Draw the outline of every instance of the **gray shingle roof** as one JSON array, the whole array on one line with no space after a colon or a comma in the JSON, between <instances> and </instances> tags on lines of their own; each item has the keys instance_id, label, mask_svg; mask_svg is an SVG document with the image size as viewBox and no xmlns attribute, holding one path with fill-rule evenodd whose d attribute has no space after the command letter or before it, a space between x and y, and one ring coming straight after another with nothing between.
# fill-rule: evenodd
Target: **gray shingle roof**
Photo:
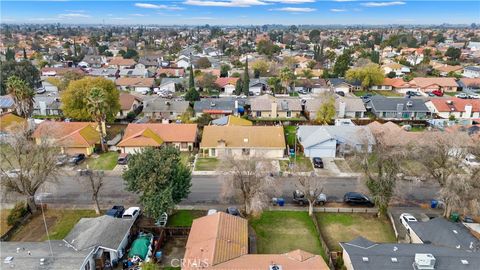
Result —
<instances>
[{"instance_id":1,"label":"gray shingle roof","mask_svg":"<svg viewBox=\"0 0 480 270\"><path fill-rule=\"evenodd\" d=\"M83 250L99 246L115 250L119 247L122 240L124 239L125 235L129 233L130 229L136 220L132 219L112 218L114 217L104 215L96 218L83 218L79 221L65 238L64 241L73 246L77 250Z\"/></svg>"},{"instance_id":2,"label":"gray shingle roof","mask_svg":"<svg viewBox=\"0 0 480 270\"><path fill-rule=\"evenodd\" d=\"M177 101L160 98L156 98L152 100L144 101L144 106L143 111L144 113L163 112L173 112L182 113L186 111L189 105L189 101Z\"/></svg>"},{"instance_id":3,"label":"gray shingle roof","mask_svg":"<svg viewBox=\"0 0 480 270\"><path fill-rule=\"evenodd\" d=\"M233 112L235 108L235 100L239 101L238 102L238 105L243 107L246 103L246 99L236 98L207 98L205 99L201 99L200 101L196 101L194 105L194 111L198 113L200 113L204 111L205 110L223 110L227 111L229 110Z\"/></svg>"},{"instance_id":4,"label":"gray shingle roof","mask_svg":"<svg viewBox=\"0 0 480 270\"><path fill-rule=\"evenodd\" d=\"M435 218L425 222L410 222L409 224L412 229L420 238L424 242L428 241L432 244L440 246L444 246L453 248L470 249L471 246L480 248L480 241L472 235L466 227L460 223L454 223L442 218Z\"/></svg>"},{"instance_id":5,"label":"gray shingle roof","mask_svg":"<svg viewBox=\"0 0 480 270\"><path fill-rule=\"evenodd\" d=\"M270 95L262 95L262 96L251 98L250 102L252 111L270 111L272 108L272 103L275 102L277 103L277 111L302 111L301 100L297 98L277 98Z\"/></svg>"},{"instance_id":6,"label":"gray shingle roof","mask_svg":"<svg viewBox=\"0 0 480 270\"><path fill-rule=\"evenodd\" d=\"M372 96L366 104L372 107L373 110L377 112L397 112L397 107L400 103L403 109L402 112L429 112L429 109L427 108L423 99L413 98L389 98L378 95L374 95L376 96ZM408 102L411 106L407 106Z\"/></svg>"},{"instance_id":7,"label":"gray shingle roof","mask_svg":"<svg viewBox=\"0 0 480 270\"><path fill-rule=\"evenodd\" d=\"M368 127L364 126L309 126L305 125L299 127L297 134L300 142L304 148L307 148L329 140L335 139L341 143L344 143L350 145L355 145L364 144L367 142L370 144L374 144L375 140L373 135Z\"/></svg>"},{"instance_id":8,"label":"gray shingle roof","mask_svg":"<svg viewBox=\"0 0 480 270\"><path fill-rule=\"evenodd\" d=\"M415 269L413 266L415 254L432 254L436 260L434 270L477 270L480 263L480 253L445 247L424 244L378 243L371 242L360 237L348 243L340 243L344 250L344 256L348 255L355 270ZM465 260L469 263L464 265L461 260ZM392 258L396 258L396 262L392 262ZM364 261L364 257L368 258L368 261Z\"/></svg>"},{"instance_id":9,"label":"gray shingle roof","mask_svg":"<svg viewBox=\"0 0 480 270\"><path fill-rule=\"evenodd\" d=\"M0 108L4 109L11 108L14 106L14 102L13 98L9 95L3 95L5 96L0 96Z\"/></svg>"}]
</instances>

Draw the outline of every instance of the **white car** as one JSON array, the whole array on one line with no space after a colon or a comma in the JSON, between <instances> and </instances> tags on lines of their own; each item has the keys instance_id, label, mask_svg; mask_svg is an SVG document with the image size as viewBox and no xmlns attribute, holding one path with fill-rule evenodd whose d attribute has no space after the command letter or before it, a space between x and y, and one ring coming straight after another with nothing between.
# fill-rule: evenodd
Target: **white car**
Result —
<instances>
[{"instance_id":1,"label":"white car","mask_svg":"<svg viewBox=\"0 0 480 270\"><path fill-rule=\"evenodd\" d=\"M409 222L417 222L417 219L412 215L408 213L402 213L400 216L400 220L403 226L408 230L410 230Z\"/></svg>"},{"instance_id":2,"label":"white car","mask_svg":"<svg viewBox=\"0 0 480 270\"><path fill-rule=\"evenodd\" d=\"M480 94L470 94L468 95L470 99L480 99Z\"/></svg>"},{"instance_id":3,"label":"white car","mask_svg":"<svg viewBox=\"0 0 480 270\"><path fill-rule=\"evenodd\" d=\"M207 216L210 215L216 214L218 211L215 209L209 209L207 213Z\"/></svg>"},{"instance_id":4,"label":"white car","mask_svg":"<svg viewBox=\"0 0 480 270\"><path fill-rule=\"evenodd\" d=\"M467 154L464 160L464 164L468 165L469 166L480 166L480 162L476 157L476 156L472 154L468 154L468 156Z\"/></svg>"},{"instance_id":5,"label":"white car","mask_svg":"<svg viewBox=\"0 0 480 270\"><path fill-rule=\"evenodd\" d=\"M127 209L123 212L122 218L137 218L140 213L140 207L131 207Z\"/></svg>"},{"instance_id":6,"label":"white car","mask_svg":"<svg viewBox=\"0 0 480 270\"><path fill-rule=\"evenodd\" d=\"M468 95L464 93L460 93L462 94L456 94L455 97L463 99L467 99L468 97Z\"/></svg>"}]
</instances>

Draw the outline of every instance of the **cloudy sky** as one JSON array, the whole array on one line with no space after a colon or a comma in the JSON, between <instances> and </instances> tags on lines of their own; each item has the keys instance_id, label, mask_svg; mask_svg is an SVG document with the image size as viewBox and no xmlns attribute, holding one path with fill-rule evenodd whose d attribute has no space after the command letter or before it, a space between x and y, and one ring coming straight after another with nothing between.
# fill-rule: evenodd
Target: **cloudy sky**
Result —
<instances>
[{"instance_id":1,"label":"cloudy sky","mask_svg":"<svg viewBox=\"0 0 480 270\"><path fill-rule=\"evenodd\" d=\"M193 25L197 24L226 25L273 24L407 24L480 23L480 1L416 1L374 0L370 1L350 0L182 0L156 1L132 1L128 0L118 1L69 1L65 0L45 1L7 1L1 0L1 16L0 21L4 23L72 23L139 24L160 24L164 25L181 24Z\"/></svg>"}]
</instances>

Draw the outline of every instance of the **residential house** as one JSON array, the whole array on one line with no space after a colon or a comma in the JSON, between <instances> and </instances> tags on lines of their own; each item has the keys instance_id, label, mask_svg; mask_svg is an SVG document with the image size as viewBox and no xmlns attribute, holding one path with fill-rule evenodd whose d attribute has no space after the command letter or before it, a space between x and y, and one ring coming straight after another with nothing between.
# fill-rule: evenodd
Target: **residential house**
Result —
<instances>
[{"instance_id":1,"label":"residential house","mask_svg":"<svg viewBox=\"0 0 480 270\"><path fill-rule=\"evenodd\" d=\"M407 74L411 72L410 68L408 67L395 62L391 62L382 66L382 67L386 76L388 74L391 72L394 72L396 77L402 77Z\"/></svg>"},{"instance_id":2,"label":"residential house","mask_svg":"<svg viewBox=\"0 0 480 270\"><path fill-rule=\"evenodd\" d=\"M238 98L208 98L199 100L194 103L194 107L195 117L199 117L204 113L208 113L214 118L218 118L232 114L236 115L244 112L244 107L246 103L246 99Z\"/></svg>"},{"instance_id":3,"label":"residential house","mask_svg":"<svg viewBox=\"0 0 480 270\"><path fill-rule=\"evenodd\" d=\"M46 92L53 93L58 93L58 87L49 82L47 79L42 79L41 84L42 89L45 89Z\"/></svg>"},{"instance_id":4,"label":"residential house","mask_svg":"<svg viewBox=\"0 0 480 270\"><path fill-rule=\"evenodd\" d=\"M135 60L133 59L126 59L122 57L113 57L108 60L108 66L109 68L122 69L133 69L136 64Z\"/></svg>"},{"instance_id":5,"label":"residential house","mask_svg":"<svg viewBox=\"0 0 480 270\"><path fill-rule=\"evenodd\" d=\"M15 103L13 97L10 95L2 95L4 96L0 96L0 113L11 112L15 110Z\"/></svg>"},{"instance_id":6,"label":"residential house","mask_svg":"<svg viewBox=\"0 0 480 270\"><path fill-rule=\"evenodd\" d=\"M169 99L159 98L150 99L143 102L144 106L142 110L145 116L153 120L169 120L173 121L178 120L179 117L187 111L190 105L188 101L178 101Z\"/></svg>"},{"instance_id":7,"label":"residential house","mask_svg":"<svg viewBox=\"0 0 480 270\"><path fill-rule=\"evenodd\" d=\"M422 120L427 119L431 114L430 110L426 106L423 99L415 98L390 98L378 95L375 95L368 100L365 104L367 111L369 111L379 118L386 119L399 119Z\"/></svg>"},{"instance_id":8,"label":"residential house","mask_svg":"<svg viewBox=\"0 0 480 270\"><path fill-rule=\"evenodd\" d=\"M476 270L480 264L480 256L478 252L474 252L448 247L426 244L385 243L378 243L372 242L362 237L359 237L349 242L341 242L340 245L343 249L342 256L346 270L372 270L395 269L412 269L417 270L424 269L447 270Z\"/></svg>"},{"instance_id":9,"label":"residential house","mask_svg":"<svg viewBox=\"0 0 480 270\"><path fill-rule=\"evenodd\" d=\"M6 138L10 137L10 135L15 134L18 132L18 128L24 127L27 123L26 119L18 116L10 112L8 113L4 113L0 114L0 141L1 141Z\"/></svg>"},{"instance_id":10,"label":"residential house","mask_svg":"<svg viewBox=\"0 0 480 270\"><path fill-rule=\"evenodd\" d=\"M202 136L202 140L200 144L200 151L204 156L213 157L221 157L225 155L232 155L239 158L247 158L251 156L260 156L266 158L283 158L286 146L283 128L276 126L205 126Z\"/></svg>"},{"instance_id":11,"label":"residential house","mask_svg":"<svg viewBox=\"0 0 480 270\"><path fill-rule=\"evenodd\" d=\"M116 69L106 68L93 68L88 70L88 76L99 77L103 77L109 79L114 80L119 77L120 77L120 71Z\"/></svg>"},{"instance_id":12,"label":"residential house","mask_svg":"<svg viewBox=\"0 0 480 270\"><path fill-rule=\"evenodd\" d=\"M226 93L224 94L230 95L234 94L236 86L236 84L239 79L240 78L232 77L221 77L216 79L215 83L218 88L220 88L220 91Z\"/></svg>"},{"instance_id":13,"label":"residential house","mask_svg":"<svg viewBox=\"0 0 480 270\"><path fill-rule=\"evenodd\" d=\"M198 60L198 57L190 57L183 55L181 55L175 62L176 66L183 69L186 69L190 67L190 58L192 58L192 65L194 69L195 67L196 60Z\"/></svg>"},{"instance_id":14,"label":"residential house","mask_svg":"<svg viewBox=\"0 0 480 270\"><path fill-rule=\"evenodd\" d=\"M478 251L478 247L480 247L480 240L475 237L466 226L461 223L452 222L442 217L438 217L426 221L408 222L410 229L407 230L407 234L411 243L416 244L428 244L453 248L471 251Z\"/></svg>"},{"instance_id":15,"label":"residential house","mask_svg":"<svg viewBox=\"0 0 480 270\"><path fill-rule=\"evenodd\" d=\"M88 254L84 258L82 270L102 268L107 260L112 264L117 264L127 252L126 248L131 238L132 228L137 218L119 218L103 215L103 216L92 218L81 218L64 239L64 245L84 254Z\"/></svg>"},{"instance_id":16,"label":"residential house","mask_svg":"<svg viewBox=\"0 0 480 270\"><path fill-rule=\"evenodd\" d=\"M267 87L267 83L265 79L263 78L260 78L256 79L250 79L249 86L249 93L253 93L255 95L259 95L263 94Z\"/></svg>"},{"instance_id":17,"label":"residential house","mask_svg":"<svg viewBox=\"0 0 480 270\"><path fill-rule=\"evenodd\" d=\"M133 77L146 78L150 76L150 74L143 64L138 64L132 69L127 69L127 68L119 70L119 76L122 77Z\"/></svg>"},{"instance_id":18,"label":"residential house","mask_svg":"<svg viewBox=\"0 0 480 270\"><path fill-rule=\"evenodd\" d=\"M458 87L457 82L456 84L455 78L451 77L418 77L413 79L410 83L417 85L420 91L427 92L431 92L436 90L444 92L456 92Z\"/></svg>"},{"instance_id":19,"label":"residential house","mask_svg":"<svg viewBox=\"0 0 480 270\"><path fill-rule=\"evenodd\" d=\"M138 62L143 65L147 68L154 68L158 67L160 63L159 58L155 57L147 56L143 56L138 59Z\"/></svg>"},{"instance_id":20,"label":"residential house","mask_svg":"<svg viewBox=\"0 0 480 270\"><path fill-rule=\"evenodd\" d=\"M297 134L298 142L302 145L305 156L313 158L314 157L332 158L339 157L358 151L362 151L366 150L370 153L375 142L373 135L368 127L362 126L311 126L303 125L298 128Z\"/></svg>"},{"instance_id":21,"label":"residential house","mask_svg":"<svg viewBox=\"0 0 480 270\"><path fill-rule=\"evenodd\" d=\"M445 77L450 76L451 73L459 74L460 75L462 73L463 69L463 67L459 65L454 66L448 65L436 65L438 66L434 66L433 69L438 71L440 75L440 76Z\"/></svg>"},{"instance_id":22,"label":"residential house","mask_svg":"<svg viewBox=\"0 0 480 270\"><path fill-rule=\"evenodd\" d=\"M78 68L55 67L54 67L45 67L41 69L41 76L48 77L62 77L65 73L69 72L73 72L78 74L81 75L85 75L85 73L82 69Z\"/></svg>"},{"instance_id":23,"label":"residential house","mask_svg":"<svg viewBox=\"0 0 480 270\"><path fill-rule=\"evenodd\" d=\"M116 114L116 119L123 119L127 118L128 114L133 112L134 113L138 110L139 106L141 106L142 102L139 98L135 96L128 93L123 93L123 92L119 94L120 111Z\"/></svg>"},{"instance_id":24,"label":"residential house","mask_svg":"<svg viewBox=\"0 0 480 270\"><path fill-rule=\"evenodd\" d=\"M347 82L343 79L337 78L329 78L331 79L327 79L329 87L335 91L333 92L342 92L346 93L354 91L361 90L361 84L357 82Z\"/></svg>"},{"instance_id":25,"label":"residential house","mask_svg":"<svg viewBox=\"0 0 480 270\"><path fill-rule=\"evenodd\" d=\"M159 147L163 145L171 145L182 151L192 151L197 141L197 124L159 124L155 123L137 124L132 123L127 126L122 140L118 143L117 147L120 148L123 153L134 153L146 147Z\"/></svg>"},{"instance_id":26,"label":"residential house","mask_svg":"<svg viewBox=\"0 0 480 270\"><path fill-rule=\"evenodd\" d=\"M182 269L186 270L213 269L233 270L237 269L248 270L268 269L272 270L291 269L308 269L325 270L329 269L322 256L313 254L299 249L281 254L256 254L250 253L248 220L241 217L234 216L223 212L219 212L214 214L194 219L187 241L185 253L183 260Z\"/></svg>"},{"instance_id":27,"label":"residential house","mask_svg":"<svg viewBox=\"0 0 480 270\"><path fill-rule=\"evenodd\" d=\"M63 115L61 108L61 103L60 99L58 95L54 96L44 95L36 95L34 98L34 105L32 115L34 116L55 117L59 117Z\"/></svg>"},{"instance_id":28,"label":"residential house","mask_svg":"<svg viewBox=\"0 0 480 270\"><path fill-rule=\"evenodd\" d=\"M404 147L412 143L416 143L425 135L424 132L410 132L405 130L405 129L394 123L389 121L382 124L377 121L375 121L368 124L367 126L371 131L375 138L377 143L389 147Z\"/></svg>"},{"instance_id":29,"label":"residential house","mask_svg":"<svg viewBox=\"0 0 480 270\"><path fill-rule=\"evenodd\" d=\"M458 82L459 87L464 91L467 92L471 91L476 92L480 92L480 77L476 78L461 78Z\"/></svg>"},{"instance_id":30,"label":"residential house","mask_svg":"<svg viewBox=\"0 0 480 270\"><path fill-rule=\"evenodd\" d=\"M184 83L184 79L182 78L162 78L159 88L160 90L165 91L173 92L177 92L177 90L182 88Z\"/></svg>"},{"instance_id":31,"label":"residential house","mask_svg":"<svg viewBox=\"0 0 480 270\"><path fill-rule=\"evenodd\" d=\"M85 55L82 61L83 62L88 65L86 67L96 68L100 68L107 64L107 60L106 56L100 55Z\"/></svg>"},{"instance_id":32,"label":"residential house","mask_svg":"<svg viewBox=\"0 0 480 270\"><path fill-rule=\"evenodd\" d=\"M335 118L364 118L365 116L366 109L363 102L360 98L354 97L346 97L336 96L335 99L335 103L336 113ZM309 117L310 121L315 119L318 111L323 104L324 100L320 98L316 98L314 99L309 99L305 100L305 114Z\"/></svg>"},{"instance_id":33,"label":"residential house","mask_svg":"<svg viewBox=\"0 0 480 270\"><path fill-rule=\"evenodd\" d=\"M405 82L404 82L402 78L397 78L393 79L389 78L384 78L383 82L380 84L376 85L372 85L370 88L370 90L388 91L392 91L396 87L404 85Z\"/></svg>"},{"instance_id":34,"label":"residential house","mask_svg":"<svg viewBox=\"0 0 480 270\"><path fill-rule=\"evenodd\" d=\"M277 98L273 96L269 95L263 95L261 96L255 97L250 100L250 104L251 116L255 118L297 118L301 117L302 107L301 100L297 98L291 98L287 97L283 98Z\"/></svg>"},{"instance_id":35,"label":"residential house","mask_svg":"<svg viewBox=\"0 0 480 270\"><path fill-rule=\"evenodd\" d=\"M154 86L154 78L142 78L130 77L132 78L126 77L120 77L122 78L117 78L115 81L116 86L121 90L127 91L131 91L132 90L139 93L146 93L152 90Z\"/></svg>"},{"instance_id":36,"label":"residential house","mask_svg":"<svg viewBox=\"0 0 480 270\"><path fill-rule=\"evenodd\" d=\"M307 92L310 93L318 94L327 92L331 90L330 86L328 86L327 81L323 79L300 79L295 82L295 90L298 91L302 91L302 90Z\"/></svg>"},{"instance_id":37,"label":"residential house","mask_svg":"<svg viewBox=\"0 0 480 270\"><path fill-rule=\"evenodd\" d=\"M462 99L454 97L449 98L435 98L430 100L426 102L426 106L430 109L431 113L441 118L448 119L452 116L456 119L480 119L480 99Z\"/></svg>"},{"instance_id":38,"label":"residential house","mask_svg":"<svg viewBox=\"0 0 480 270\"><path fill-rule=\"evenodd\" d=\"M253 125L252 121L239 117L231 115L227 115L229 116L222 117L211 121L211 125L222 126L251 126Z\"/></svg>"},{"instance_id":39,"label":"residential house","mask_svg":"<svg viewBox=\"0 0 480 270\"><path fill-rule=\"evenodd\" d=\"M469 78L480 78L480 66L468 66L464 68L463 72L463 76Z\"/></svg>"},{"instance_id":40,"label":"residential house","mask_svg":"<svg viewBox=\"0 0 480 270\"><path fill-rule=\"evenodd\" d=\"M100 137L97 128L97 124L89 122L66 122L44 121L37 127L32 136L38 144L43 139L51 140L58 146L61 148L61 152L68 155L79 154L91 155L94 151L95 147L100 144Z\"/></svg>"},{"instance_id":41,"label":"residential house","mask_svg":"<svg viewBox=\"0 0 480 270\"><path fill-rule=\"evenodd\" d=\"M183 68L168 68L162 67L157 70L157 76L161 76L174 77L184 77L185 75L185 69Z\"/></svg>"}]
</instances>

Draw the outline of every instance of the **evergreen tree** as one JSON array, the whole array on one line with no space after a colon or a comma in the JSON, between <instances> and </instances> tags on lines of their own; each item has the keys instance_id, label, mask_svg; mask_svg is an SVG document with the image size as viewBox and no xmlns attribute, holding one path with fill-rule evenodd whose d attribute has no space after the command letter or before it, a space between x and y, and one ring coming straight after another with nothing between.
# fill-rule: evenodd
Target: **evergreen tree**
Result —
<instances>
[{"instance_id":1,"label":"evergreen tree","mask_svg":"<svg viewBox=\"0 0 480 270\"><path fill-rule=\"evenodd\" d=\"M26 50L27 49L23 48L23 56L24 60L27 60L27 55Z\"/></svg>"},{"instance_id":2,"label":"evergreen tree","mask_svg":"<svg viewBox=\"0 0 480 270\"><path fill-rule=\"evenodd\" d=\"M195 89L194 74L192 65L190 65L189 70L189 90L191 89Z\"/></svg>"},{"instance_id":3,"label":"evergreen tree","mask_svg":"<svg viewBox=\"0 0 480 270\"><path fill-rule=\"evenodd\" d=\"M243 81L243 93L248 96L249 92L249 84L250 82L248 70L248 58L246 58L245 69L244 68Z\"/></svg>"}]
</instances>

